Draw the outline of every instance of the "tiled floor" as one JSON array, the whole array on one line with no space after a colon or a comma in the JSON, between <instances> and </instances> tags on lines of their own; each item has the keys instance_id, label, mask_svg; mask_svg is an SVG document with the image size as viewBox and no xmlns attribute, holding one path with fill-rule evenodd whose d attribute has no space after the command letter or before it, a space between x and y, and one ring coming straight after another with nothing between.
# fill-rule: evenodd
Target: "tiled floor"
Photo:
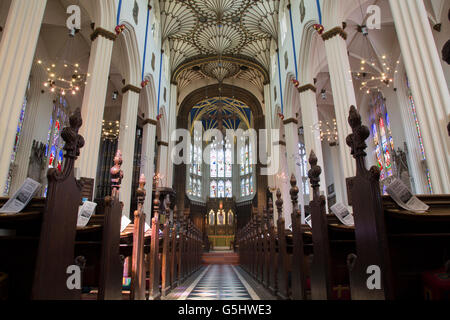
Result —
<instances>
[{"instance_id":1,"label":"tiled floor","mask_svg":"<svg viewBox=\"0 0 450 320\"><path fill-rule=\"evenodd\" d=\"M233 267L229 265L211 265L191 292L187 298L187 300L252 300L251 296L242 282L233 269Z\"/></svg>"}]
</instances>

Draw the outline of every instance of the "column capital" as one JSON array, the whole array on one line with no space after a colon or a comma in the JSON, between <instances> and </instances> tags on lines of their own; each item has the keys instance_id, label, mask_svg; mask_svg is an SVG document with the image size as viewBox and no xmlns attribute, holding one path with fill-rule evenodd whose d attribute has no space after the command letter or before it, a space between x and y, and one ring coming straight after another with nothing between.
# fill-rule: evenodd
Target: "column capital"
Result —
<instances>
[{"instance_id":1,"label":"column capital","mask_svg":"<svg viewBox=\"0 0 450 320\"><path fill-rule=\"evenodd\" d=\"M345 40L347 40L347 34L343 29L342 27L338 26L336 27L335 27L322 34L322 38L325 42L326 41L338 35L342 37Z\"/></svg>"},{"instance_id":2,"label":"column capital","mask_svg":"<svg viewBox=\"0 0 450 320\"><path fill-rule=\"evenodd\" d=\"M141 90L142 89L138 87L130 84L128 84L122 88L122 93L124 94L129 91L131 91L135 93L140 94Z\"/></svg>"},{"instance_id":3,"label":"column capital","mask_svg":"<svg viewBox=\"0 0 450 320\"><path fill-rule=\"evenodd\" d=\"M317 91L316 87L312 84L307 84L297 88L299 93L301 93L305 92L309 90L313 91L315 93Z\"/></svg>"},{"instance_id":4,"label":"column capital","mask_svg":"<svg viewBox=\"0 0 450 320\"><path fill-rule=\"evenodd\" d=\"M287 125L293 123L298 125L298 120L294 118L288 118L290 119L285 119L283 122L284 125Z\"/></svg>"},{"instance_id":5,"label":"column capital","mask_svg":"<svg viewBox=\"0 0 450 320\"><path fill-rule=\"evenodd\" d=\"M147 119L145 119L143 123L144 127L146 125L152 125L157 126L158 122L156 120L149 118Z\"/></svg>"},{"instance_id":6,"label":"column capital","mask_svg":"<svg viewBox=\"0 0 450 320\"><path fill-rule=\"evenodd\" d=\"M98 36L101 36L109 40L114 41L117 39L117 35L114 33L103 28L99 27L98 29L97 27L91 35L91 41L92 41L96 40Z\"/></svg>"}]
</instances>

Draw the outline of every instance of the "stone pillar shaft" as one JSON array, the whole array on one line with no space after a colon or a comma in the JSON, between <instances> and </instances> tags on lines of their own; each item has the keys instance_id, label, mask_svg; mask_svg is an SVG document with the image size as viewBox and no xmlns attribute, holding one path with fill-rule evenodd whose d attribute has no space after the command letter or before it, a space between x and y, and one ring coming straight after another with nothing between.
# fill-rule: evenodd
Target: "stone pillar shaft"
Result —
<instances>
[{"instance_id":1,"label":"stone pillar shaft","mask_svg":"<svg viewBox=\"0 0 450 320\"><path fill-rule=\"evenodd\" d=\"M122 103L120 125L120 131L118 145L118 149L121 150L123 157L122 169L124 174L121 187L121 200L124 204L123 215L130 215L130 209L132 189L133 172L135 151L136 133L137 117L138 111L139 97L139 93L129 90L124 93L122 99Z\"/></svg>"},{"instance_id":2,"label":"stone pillar shaft","mask_svg":"<svg viewBox=\"0 0 450 320\"><path fill-rule=\"evenodd\" d=\"M4 191L10 165L10 159L13 149L14 143L20 111L22 106L31 69L47 1L12 0L8 16L0 45L0 99L1 103L0 108L1 115L0 124L0 150L2 150L0 157L0 191Z\"/></svg>"},{"instance_id":3,"label":"stone pillar shaft","mask_svg":"<svg viewBox=\"0 0 450 320\"><path fill-rule=\"evenodd\" d=\"M143 141L141 157L141 171L145 176L147 180L145 187L147 196L144 205L144 211L146 214L146 221L150 226L151 220L151 212L152 202L153 180L155 168L154 169L155 146L156 126L156 122L154 123L145 123L143 130Z\"/></svg>"},{"instance_id":4,"label":"stone pillar shaft","mask_svg":"<svg viewBox=\"0 0 450 320\"><path fill-rule=\"evenodd\" d=\"M105 38L102 34L94 40L92 44L88 69L89 74L82 104L82 114L83 124L80 129L80 133L85 139L86 143L76 163L76 167L79 168L78 176L82 177L95 179L97 170L102 129L102 125L108 82L113 45L113 40Z\"/></svg>"},{"instance_id":5,"label":"stone pillar shaft","mask_svg":"<svg viewBox=\"0 0 450 320\"><path fill-rule=\"evenodd\" d=\"M303 123L304 139L307 157L308 157L313 149L318 159L318 164L316 164L322 168L320 191L326 195L327 194L325 170L322 147L322 143L320 135L319 120L316 93L310 89L300 93L301 110ZM312 193L312 188L310 191L310 196Z\"/></svg>"},{"instance_id":6,"label":"stone pillar shaft","mask_svg":"<svg viewBox=\"0 0 450 320\"><path fill-rule=\"evenodd\" d=\"M347 199L346 185L345 178L352 177L356 174L356 168L355 161L351 155L350 149L347 146L346 139L350 132L348 121L349 110L352 105L356 106L356 100L349 61L346 42L343 37L339 34L325 40L325 45L328 62L337 122L338 133L340 166L343 179L335 182L340 184L340 190L345 194L342 198L346 206L348 204Z\"/></svg>"},{"instance_id":7,"label":"stone pillar shaft","mask_svg":"<svg viewBox=\"0 0 450 320\"><path fill-rule=\"evenodd\" d=\"M418 120L421 128L427 164L429 168L434 193L450 193L450 142L447 135L446 127L450 117L450 96L440 60L427 15L427 11L422 0L390 0L390 5L396 28L402 54L415 102Z\"/></svg>"},{"instance_id":8,"label":"stone pillar shaft","mask_svg":"<svg viewBox=\"0 0 450 320\"><path fill-rule=\"evenodd\" d=\"M12 195L17 191L28 176L28 169L33 141L36 122L37 113L40 112L39 107L40 98L42 93L41 92L42 83L46 80L43 70L39 67L33 69L30 79L30 90L27 103L24 120L15 162L17 170L14 173L9 194Z\"/></svg>"}]
</instances>

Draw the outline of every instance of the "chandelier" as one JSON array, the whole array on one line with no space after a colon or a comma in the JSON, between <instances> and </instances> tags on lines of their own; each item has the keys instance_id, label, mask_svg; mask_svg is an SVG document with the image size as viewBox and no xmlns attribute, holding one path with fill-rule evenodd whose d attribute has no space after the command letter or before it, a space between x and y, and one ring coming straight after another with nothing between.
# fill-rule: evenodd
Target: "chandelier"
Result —
<instances>
[{"instance_id":1,"label":"chandelier","mask_svg":"<svg viewBox=\"0 0 450 320\"><path fill-rule=\"evenodd\" d=\"M54 60L50 60L46 61L41 59L37 60L37 64L43 68L47 75L47 79L43 84L44 88L50 92L55 94L64 96L67 94L76 95L86 83L87 79L90 75L85 73L81 70L79 61L81 57L73 58L72 56L75 49L75 42L76 36L79 30L74 29L70 31L69 36L66 42L63 46L61 52L57 54L57 58Z\"/></svg>"},{"instance_id":2,"label":"chandelier","mask_svg":"<svg viewBox=\"0 0 450 320\"><path fill-rule=\"evenodd\" d=\"M360 41L351 41L358 44L359 53L358 51L360 64L357 68L358 70L351 71L353 79L360 81L360 91L364 91L368 94L375 91L379 91L383 86L390 87L393 82L394 74L398 72L397 69L400 61L390 57L385 53L379 54L376 48L368 27L365 23L366 19L363 13L364 11L361 5L362 20L361 24L352 25L356 31L355 37L359 37ZM346 22L343 27L348 27Z\"/></svg>"},{"instance_id":3,"label":"chandelier","mask_svg":"<svg viewBox=\"0 0 450 320\"><path fill-rule=\"evenodd\" d=\"M120 130L120 125L119 121L107 121L103 120L102 133L102 139L105 140L117 140L119 136Z\"/></svg>"},{"instance_id":4,"label":"chandelier","mask_svg":"<svg viewBox=\"0 0 450 320\"><path fill-rule=\"evenodd\" d=\"M338 135L337 124L336 119L333 119L331 124L329 121L323 122L324 121L319 121L319 123L315 125L315 129L320 131L320 136L321 142L327 142L331 145L333 146L338 144Z\"/></svg>"}]
</instances>

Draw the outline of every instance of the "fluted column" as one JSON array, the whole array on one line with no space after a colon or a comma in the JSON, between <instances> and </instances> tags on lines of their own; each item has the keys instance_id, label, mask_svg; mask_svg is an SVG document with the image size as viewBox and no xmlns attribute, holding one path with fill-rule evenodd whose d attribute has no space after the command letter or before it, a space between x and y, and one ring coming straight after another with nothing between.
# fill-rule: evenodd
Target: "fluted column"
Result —
<instances>
[{"instance_id":1,"label":"fluted column","mask_svg":"<svg viewBox=\"0 0 450 320\"><path fill-rule=\"evenodd\" d=\"M159 141L157 142L158 148L157 170L157 172L160 176L160 180L157 186L160 187L166 187L167 185L167 176L168 158L167 160L168 152L168 143L165 141Z\"/></svg>"},{"instance_id":2,"label":"fluted column","mask_svg":"<svg viewBox=\"0 0 450 320\"><path fill-rule=\"evenodd\" d=\"M303 181L303 177L300 168L297 164L299 161L299 149L298 124L298 120L294 118L284 120L284 125L286 140L287 163L288 173L286 171L287 177L291 177L293 173L298 181ZM303 188L301 188L300 206L301 206L302 217L304 220L304 203Z\"/></svg>"},{"instance_id":3,"label":"fluted column","mask_svg":"<svg viewBox=\"0 0 450 320\"><path fill-rule=\"evenodd\" d=\"M408 100L409 93L404 74L405 74L403 65L402 67L396 75L394 82L397 88L397 99L405 132L405 138L408 151L408 165L409 173L413 181L413 192L417 194L425 194L429 193L427 186L428 183L423 162L423 157L420 148L415 120L412 112L410 103Z\"/></svg>"},{"instance_id":4,"label":"fluted column","mask_svg":"<svg viewBox=\"0 0 450 320\"><path fill-rule=\"evenodd\" d=\"M20 112L23 102L30 73L47 1L12 0L10 7L8 16L0 45L0 111L1 115L0 120L0 190L3 192L7 178L10 164L10 159L14 144L14 140L15 136Z\"/></svg>"},{"instance_id":5,"label":"fluted column","mask_svg":"<svg viewBox=\"0 0 450 320\"><path fill-rule=\"evenodd\" d=\"M168 159L167 176L167 187L173 188L173 177L174 167L171 154L174 147L175 143L171 138L172 133L176 130L176 121L177 99L177 85L171 84L170 103L168 123L169 127L168 135L169 139L168 154L167 161Z\"/></svg>"},{"instance_id":6,"label":"fluted column","mask_svg":"<svg viewBox=\"0 0 450 320\"><path fill-rule=\"evenodd\" d=\"M123 95L122 100L120 124L120 131L118 145L118 149L122 151L123 159L122 169L125 176L123 177L120 196L124 206L122 213L127 216L130 214L130 209L132 188L133 172L135 150L136 132L140 88L132 85L127 85L122 90Z\"/></svg>"},{"instance_id":7,"label":"fluted column","mask_svg":"<svg viewBox=\"0 0 450 320\"><path fill-rule=\"evenodd\" d=\"M280 189L283 199L289 199L290 195L290 181L288 173L288 162L286 156L287 152L286 147L286 142L282 141L279 141L280 155L279 153L280 161L280 169L278 174L276 178L276 188ZM285 220L285 228L288 228L291 224L292 203L288 200L283 208L283 216Z\"/></svg>"},{"instance_id":8,"label":"fluted column","mask_svg":"<svg viewBox=\"0 0 450 320\"><path fill-rule=\"evenodd\" d=\"M88 178L95 179L96 175L98 162L102 128L102 122L104 114L104 109L106 97L113 45L116 35L98 27L91 36L92 42L88 71L89 75L82 103L82 113L83 125L80 129L80 134L85 138L86 143L76 164L78 170L78 176Z\"/></svg>"},{"instance_id":9,"label":"fluted column","mask_svg":"<svg viewBox=\"0 0 450 320\"><path fill-rule=\"evenodd\" d=\"M33 141L37 114L39 110L39 105L41 94L41 88L42 84L46 79L42 68L37 67L32 70L30 78L30 90L27 103L24 120L18 147L15 163L17 170L13 173L13 177L9 194L12 195L17 191L28 176L28 169Z\"/></svg>"},{"instance_id":10,"label":"fluted column","mask_svg":"<svg viewBox=\"0 0 450 320\"><path fill-rule=\"evenodd\" d=\"M322 148L322 143L320 135L319 119L315 85L308 84L298 88L299 89L301 108L306 154L310 156L312 149L318 158L318 166L325 169ZM325 194L327 194L326 183L322 183L319 190ZM326 181L325 173L323 171L322 176L323 181ZM312 196L312 188L310 194Z\"/></svg>"},{"instance_id":11,"label":"fluted column","mask_svg":"<svg viewBox=\"0 0 450 320\"><path fill-rule=\"evenodd\" d=\"M427 162L430 172L434 193L450 193L450 144L447 134L446 127L450 117L450 96L437 49L429 22L425 6L423 0L390 0L390 5L405 66L409 79L416 107L417 117L421 128Z\"/></svg>"},{"instance_id":12,"label":"fluted column","mask_svg":"<svg viewBox=\"0 0 450 320\"><path fill-rule=\"evenodd\" d=\"M141 172L148 178L149 182L145 186L147 196L143 209L146 214L146 221L150 226L151 220L151 215L153 180L155 168L154 169L155 145L155 141L157 121L153 119L147 119L144 121L143 134L142 148L141 159Z\"/></svg>"},{"instance_id":13,"label":"fluted column","mask_svg":"<svg viewBox=\"0 0 450 320\"><path fill-rule=\"evenodd\" d=\"M335 27L322 35L325 45L334 100L338 133L340 165L343 179L335 182L341 184L340 188L344 193L343 202L347 205L347 195L345 178L352 177L356 174L356 169L355 162L351 155L350 149L347 146L346 139L350 132L347 119L349 114L350 106L357 106L347 49L346 38L347 36L341 27Z\"/></svg>"}]
</instances>

